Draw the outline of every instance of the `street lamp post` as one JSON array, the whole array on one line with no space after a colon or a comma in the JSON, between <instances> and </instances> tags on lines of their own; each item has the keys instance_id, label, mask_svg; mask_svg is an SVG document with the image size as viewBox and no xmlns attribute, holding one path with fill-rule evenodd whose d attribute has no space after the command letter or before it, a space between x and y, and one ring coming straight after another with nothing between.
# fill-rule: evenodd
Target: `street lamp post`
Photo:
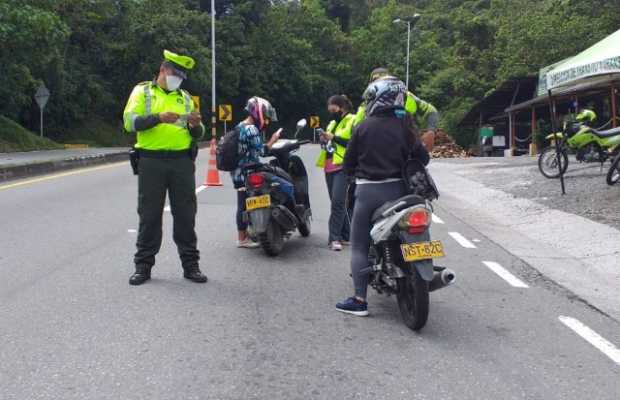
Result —
<instances>
[{"instance_id":1,"label":"street lamp post","mask_svg":"<svg viewBox=\"0 0 620 400\"><path fill-rule=\"evenodd\" d=\"M412 17L400 18L394 19L393 23L397 24L403 22L407 22L407 47L406 68L406 86L409 90L410 62L410 52L411 30L412 26L418 21L421 15L416 13Z\"/></svg>"},{"instance_id":2,"label":"street lamp post","mask_svg":"<svg viewBox=\"0 0 620 400\"><path fill-rule=\"evenodd\" d=\"M212 126L212 138L215 142L217 133L216 130L216 123L217 119L216 114L216 63L215 32L215 19L216 13L215 4L215 0L211 0L211 39L212 61L212 118L211 122Z\"/></svg>"}]
</instances>

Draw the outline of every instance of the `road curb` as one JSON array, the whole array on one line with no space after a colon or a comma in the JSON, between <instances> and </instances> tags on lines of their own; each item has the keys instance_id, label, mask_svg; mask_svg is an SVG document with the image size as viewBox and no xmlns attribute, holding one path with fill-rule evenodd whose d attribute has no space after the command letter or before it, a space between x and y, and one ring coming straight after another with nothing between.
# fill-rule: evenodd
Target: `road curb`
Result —
<instances>
[{"instance_id":1,"label":"road curb","mask_svg":"<svg viewBox=\"0 0 620 400\"><path fill-rule=\"evenodd\" d=\"M60 160L55 160L36 162L28 164L0 166L0 182L4 182L41 175L57 172L87 167L100 165L129 160L128 149L114 153L102 154L68 158ZM202 149L209 146L210 142L203 142L198 145Z\"/></svg>"},{"instance_id":2,"label":"road curb","mask_svg":"<svg viewBox=\"0 0 620 400\"><path fill-rule=\"evenodd\" d=\"M56 172L98 165L128 160L128 151L122 151L124 152L104 154L71 158L60 160L46 161L20 165L13 165L0 167L0 182L4 182L19 179Z\"/></svg>"}]
</instances>

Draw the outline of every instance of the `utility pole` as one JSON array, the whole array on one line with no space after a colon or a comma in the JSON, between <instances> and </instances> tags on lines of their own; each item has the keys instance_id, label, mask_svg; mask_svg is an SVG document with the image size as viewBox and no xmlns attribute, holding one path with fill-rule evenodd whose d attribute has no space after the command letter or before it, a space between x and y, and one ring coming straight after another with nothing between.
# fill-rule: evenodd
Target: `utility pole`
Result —
<instances>
[{"instance_id":1,"label":"utility pole","mask_svg":"<svg viewBox=\"0 0 620 400\"><path fill-rule=\"evenodd\" d=\"M216 125L217 121L216 108L216 63L215 32L215 19L216 13L215 4L215 0L211 0L211 17L212 21L211 28L211 38L212 60L212 122L211 120L212 128L212 137L215 142L217 136Z\"/></svg>"}]
</instances>

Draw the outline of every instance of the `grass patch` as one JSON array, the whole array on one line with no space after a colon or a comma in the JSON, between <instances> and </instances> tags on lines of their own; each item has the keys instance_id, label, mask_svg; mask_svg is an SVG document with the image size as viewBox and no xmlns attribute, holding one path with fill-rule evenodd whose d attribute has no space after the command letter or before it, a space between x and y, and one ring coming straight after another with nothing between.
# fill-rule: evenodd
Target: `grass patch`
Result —
<instances>
[{"instance_id":1,"label":"grass patch","mask_svg":"<svg viewBox=\"0 0 620 400\"><path fill-rule=\"evenodd\" d=\"M62 149L63 146L47 138L42 138L36 134L24 128L24 127L12 120L0 115L0 152L15 152L26 151L43 150Z\"/></svg>"},{"instance_id":2,"label":"grass patch","mask_svg":"<svg viewBox=\"0 0 620 400\"><path fill-rule=\"evenodd\" d=\"M121 126L115 126L99 118L95 117L86 123L80 125L69 129L61 136L60 141L64 143L81 144L86 144L92 147L129 147L132 141L132 135L126 134Z\"/></svg>"}]
</instances>

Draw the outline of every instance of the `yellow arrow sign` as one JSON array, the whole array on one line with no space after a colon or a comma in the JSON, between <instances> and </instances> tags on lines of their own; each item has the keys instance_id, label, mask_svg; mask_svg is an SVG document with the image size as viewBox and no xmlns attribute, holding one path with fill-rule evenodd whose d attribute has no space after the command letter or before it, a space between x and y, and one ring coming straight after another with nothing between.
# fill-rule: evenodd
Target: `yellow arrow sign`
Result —
<instances>
[{"instance_id":1,"label":"yellow arrow sign","mask_svg":"<svg viewBox=\"0 0 620 400\"><path fill-rule=\"evenodd\" d=\"M219 106L219 120L229 122L233 120L232 109L232 105L226 104L224 104Z\"/></svg>"},{"instance_id":2,"label":"yellow arrow sign","mask_svg":"<svg viewBox=\"0 0 620 400\"><path fill-rule=\"evenodd\" d=\"M320 126L320 118L317 116L311 116L310 119L310 127L314 129L319 128Z\"/></svg>"},{"instance_id":3,"label":"yellow arrow sign","mask_svg":"<svg viewBox=\"0 0 620 400\"><path fill-rule=\"evenodd\" d=\"M200 112L200 97L196 96L191 96L193 102L195 106L195 110L198 112Z\"/></svg>"}]
</instances>

